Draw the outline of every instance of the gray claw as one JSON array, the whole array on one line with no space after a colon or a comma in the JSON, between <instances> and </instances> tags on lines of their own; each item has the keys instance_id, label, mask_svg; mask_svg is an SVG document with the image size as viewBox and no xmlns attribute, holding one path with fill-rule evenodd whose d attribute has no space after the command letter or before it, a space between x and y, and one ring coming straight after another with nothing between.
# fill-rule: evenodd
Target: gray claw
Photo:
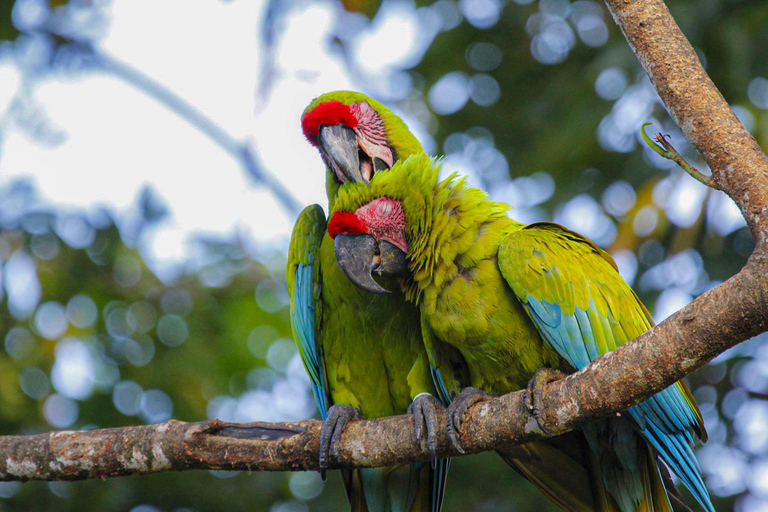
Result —
<instances>
[{"instance_id":1,"label":"gray claw","mask_svg":"<svg viewBox=\"0 0 768 512\"><path fill-rule=\"evenodd\" d=\"M321 431L319 457L319 461L320 473L323 480L326 480L326 471L329 465L331 452L334 445L338 444L345 429L349 422L362 419L362 415L355 407L337 404L332 406L328 411L326 418Z\"/></svg>"},{"instance_id":2,"label":"gray claw","mask_svg":"<svg viewBox=\"0 0 768 512\"><path fill-rule=\"evenodd\" d=\"M459 441L463 419L469 408L475 404L489 399L493 396L479 389L471 387L466 387L461 392L453 401L448 408L447 425L448 435L452 445L459 453L465 453Z\"/></svg>"},{"instance_id":3,"label":"gray claw","mask_svg":"<svg viewBox=\"0 0 768 512\"><path fill-rule=\"evenodd\" d=\"M436 451L438 421L437 416L437 412L444 408L441 402L433 396L427 393L421 393L415 397L407 412L413 417L416 438L419 443L422 450L429 449L431 456L431 465L434 470L437 460Z\"/></svg>"},{"instance_id":4,"label":"gray claw","mask_svg":"<svg viewBox=\"0 0 768 512\"><path fill-rule=\"evenodd\" d=\"M541 417L543 409L543 390L545 385L563 378L565 374L552 368L542 367L537 370L529 381L527 388L526 406L544 434L550 436L555 435L544 424Z\"/></svg>"}]
</instances>

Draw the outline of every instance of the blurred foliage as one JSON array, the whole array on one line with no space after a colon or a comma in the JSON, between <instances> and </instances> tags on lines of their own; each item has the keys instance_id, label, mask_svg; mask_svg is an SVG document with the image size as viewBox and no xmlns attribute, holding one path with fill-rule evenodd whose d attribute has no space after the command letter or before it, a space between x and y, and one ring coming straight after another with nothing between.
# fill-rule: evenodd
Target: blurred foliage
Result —
<instances>
[{"instance_id":1,"label":"blurred foliage","mask_svg":"<svg viewBox=\"0 0 768 512\"><path fill-rule=\"evenodd\" d=\"M338 1L338 23L329 45L340 45L351 73L384 100L423 124L449 169L468 173L471 181L512 206L511 214L522 221L557 220L593 238L614 254L624 275L659 319L738 271L752 250L752 239L727 197L706 189L641 145L638 127L650 119L690 162L705 168L666 114L604 6L594 1L419 0L415 2ZM143 262L137 243L168 213L149 188L143 192L127 222L108 211L57 211L41 204L31 183L19 182L0 189L0 426L3 434L43 432L55 428L111 427L176 418L193 422L213 417L231 420L301 419L314 413L306 378L290 338L283 270L285 256L265 247L250 253L235 240L199 239L194 260L174 282L161 282ZM315 474L245 474L195 472L99 482L0 484L0 510L90 510L152 512L159 510L338 510L345 499L337 474L323 484ZM710 430L710 443L698 452L718 509L750 511L768 507L768 485L752 475L768 475L768 351L761 337L731 350L689 378ZM748 0L679 0L669 6L728 101L765 149L768 145L768 58L768 3ZM18 55L24 84L12 111L4 113L43 144L56 137L25 89L51 71L89 66L87 45L108 23L108 2L0 0L0 41ZM452 466L445 511L554 510L553 506L492 454L457 459ZM382 22L391 6L415 6L421 33L433 34L409 69L392 68L370 78L348 50L358 41L343 32L347 26L360 34ZM308 3L270 1L260 31L267 52L257 87L264 98L279 75L276 56L287 13Z\"/></svg>"},{"instance_id":2,"label":"blurred foliage","mask_svg":"<svg viewBox=\"0 0 768 512\"><path fill-rule=\"evenodd\" d=\"M180 277L172 286L161 283L146 267L137 251L125 245L111 216L105 212L66 215L37 208L34 190L22 182L0 191L0 261L5 262L5 292L0 321L5 350L0 351L0 427L3 433L35 433L57 428L83 428L112 427L165 420L171 417L187 421L206 420L211 399L241 395L248 390L269 390L286 374L293 355L284 297L280 283L282 265L271 269L244 256L242 250L230 244L202 243L209 262L195 272ZM2 503L3 510L84 510L84 499L93 510L127 510L137 503L149 502L162 508L191 507L201 510L259 510L292 496L288 489L290 475L272 474L215 476L207 472L178 475L160 475L140 480L122 479L109 482L0 484L0 497L18 496ZM151 208L142 209L141 229L147 229L158 219ZM282 338L283 353L270 353L270 348ZM305 407L298 416L311 414L312 408Z\"/></svg>"},{"instance_id":3,"label":"blurred foliage","mask_svg":"<svg viewBox=\"0 0 768 512\"><path fill-rule=\"evenodd\" d=\"M373 18L378 11L381 5L381 0L340 0L343 7L346 11L350 12L363 14L369 18Z\"/></svg>"},{"instance_id":4,"label":"blurred foliage","mask_svg":"<svg viewBox=\"0 0 768 512\"><path fill-rule=\"evenodd\" d=\"M9 1L5 2L0 2L0 41L5 40L13 40L18 34L18 32L11 21L11 14L14 3Z\"/></svg>"}]
</instances>

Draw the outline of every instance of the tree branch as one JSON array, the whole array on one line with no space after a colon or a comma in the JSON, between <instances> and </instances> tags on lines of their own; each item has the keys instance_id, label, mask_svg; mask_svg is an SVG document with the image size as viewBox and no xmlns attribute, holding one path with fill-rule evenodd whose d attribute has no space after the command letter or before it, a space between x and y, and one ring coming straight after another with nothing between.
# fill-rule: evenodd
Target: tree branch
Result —
<instances>
[{"instance_id":1,"label":"tree branch","mask_svg":"<svg viewBox=\"0 0 768 512\"><path fill-rule=\"evenodd\" d=\"M768 160L754 139L741 123L705 71L692 47L677 25L662 0L605 0L614 20L620 28L670 114L686 137L707 162L712 171L711 186L728 194L740 208L756 240L758 248L768 243L768 225L764 220L768 212Z\"/></svg>"},{"instance_id":2,"label":"tree branch","mask_svg":"<svg viewBox=\"0 0 768 512\"><path fill-rule=\"evenodd\" d=\"M556 435L632 406L668 386L736 344L768 329L768 160L738 120L702 68L696 55L660 0L607 0L607 4L674 119L712 168L711 185L732 197L741 209L757 242L756 250L740 273L700 297L637 339L594 361L586 368L545 388L543 422ZM316 469L321 422L231 424L214 421L199 423L167 422L159 425L0 438L0 480L68 480L196 469L301 470ZM351 422L334 454L333 467L387 466L430 459L415 441L412 422L408 416ZM460 436L466 454L508 447L544 436L524 405L525 392L517 392L472 406ZM456 456L444 430L438 433L438 456Z\"/></svg>"},{"instance_id":3,"label":"tree branch","mask_svg":"<svg viewBox=\"0 0 768 512\"><path fill-rule=\"evenodd\" d=\"M0 480L75 480L200 469L287 471L318 469L319 440L322 423L317 419L293 423L226 423L216 420L198 423L171 421L156 425L73 432L55 432L30 436L0 436ZM543 419L547 428L557 435L631 406L678 380L727 348L766 329L767 294L761 294L762 301L745 304L734 291L765 275L753 275L754 267L748 265L742 272L722 285L708 292L680 312L639 338L600 358L584 369L545 388ZM331 467L375 467L429 460L429 453L416 444L411 416L402 416L351 422L336 449ZM522 390L472 406L461 433L464 452L470 453L509 448L514 445L545 437L525 406L526 394ZM715 321L721 303L729 310L747 306L739 330ZM445 429L438 433L438 457L460 456L449 443ZM438 423L445 425L444 411Z\"/></svg>"}]
</instances>

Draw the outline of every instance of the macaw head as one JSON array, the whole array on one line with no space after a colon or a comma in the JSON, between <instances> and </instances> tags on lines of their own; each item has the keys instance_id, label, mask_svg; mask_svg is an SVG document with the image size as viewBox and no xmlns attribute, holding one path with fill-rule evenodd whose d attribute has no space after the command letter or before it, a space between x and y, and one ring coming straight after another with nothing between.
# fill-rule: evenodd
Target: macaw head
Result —
<instances>
[{"instance_id":1,"label":"macaw head","mask_svg":"<svg viewBox=\"0 0 768 512\"><path fill-rule=\"evenodd\" d=\"M353 212L334 212L328 224L328 233L334 240L337 263L342 271L353 284L371 293L390 293L373 279L374 274L383 277L402 277L408 270L406 255L408 251L405 216L401 202L388 197L380 197L365 204Z\"/></svg>"},{"instance_id":2,"label":"macaw head","mask_svg":"<svg viewBox=\"0 0 768 512\"><path fill-rule=\"evenodd\" d=\"M376 172L391 168L397 160L404 159L415 153L423 153L422 147L401 119L380 103L360 93L348 91L338 91L325 94L315 99L304 111L301 119L304 135L311 144L318 148L329 172L329 180L334 181L328 185L329 197L335 197L341 184L349 182L369 183Z\"/></svg>"},{"instance_id":3,"label":"macaw head","mask_svg":"<svg viewBox=\"0 0 768 512\"><path fill-rule=\"evenodd\" d=\"M369 185L351 184L340 191L336 207L328 223L328 233L334 240L337 264L350 281L360 288L372 293L390 293L379 285L373 277L408 278L412 270L409 256L418 256L425 245L424 229L431 216L432 195L437 185L439 167L433 165L433 160L422 154L395 163L391 171L375 176Z\"/></svg>"}]
</instances>

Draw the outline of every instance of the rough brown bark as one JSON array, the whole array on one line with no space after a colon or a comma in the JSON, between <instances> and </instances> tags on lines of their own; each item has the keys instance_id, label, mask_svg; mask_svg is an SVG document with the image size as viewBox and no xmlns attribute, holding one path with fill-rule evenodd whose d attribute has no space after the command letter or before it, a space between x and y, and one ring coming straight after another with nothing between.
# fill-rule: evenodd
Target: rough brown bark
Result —
<instances>
[{"instance_id":1,"label":"rough brown bark","mask_svg":"<svg viewBox=\"0 0 768 512\"><path fill-rule=\"evenodd\" d=\"M712 185L728 194L739 205L758 244L744 269L726 282L704 294L638 339L600 358L580 372L545 387L543 420L550 431L559 434L637 403L698 368L728 348L768 329L768 159L738 120L702 68L698 58L660 0L606 0L609 8L677 124L712 168ZM195 469L300 470L317 469L320 422L231 424L214 421L199 423L166 422L157 426L0 437L0 480L68 480ZM429 456L415 442L409 416L351 422L336 452L333 467L367 467L428 460ZM466 454L502 448L541 437L542 432L526 410L523 391L476 404L470 410L461 435ZM442 457L459 455L449 446L445 430L438 434L438 454Z\"/></svg>"},{"instance_id":2,"label":"rough brown bark","mask_svg":"<svg viewBox=\"0 0 768 512\"><path fill-rule=\"evenodd\" d=\"M768 224L764 220L768 212L768 160L754 139L742 125L705 71L692 47L677 25L662 0L605 0L609 10L671 115L686 137L704 158L713 172L712 186L727 193L739 206L760 248L768 242Z\"/></svg>"}]
</instances>

